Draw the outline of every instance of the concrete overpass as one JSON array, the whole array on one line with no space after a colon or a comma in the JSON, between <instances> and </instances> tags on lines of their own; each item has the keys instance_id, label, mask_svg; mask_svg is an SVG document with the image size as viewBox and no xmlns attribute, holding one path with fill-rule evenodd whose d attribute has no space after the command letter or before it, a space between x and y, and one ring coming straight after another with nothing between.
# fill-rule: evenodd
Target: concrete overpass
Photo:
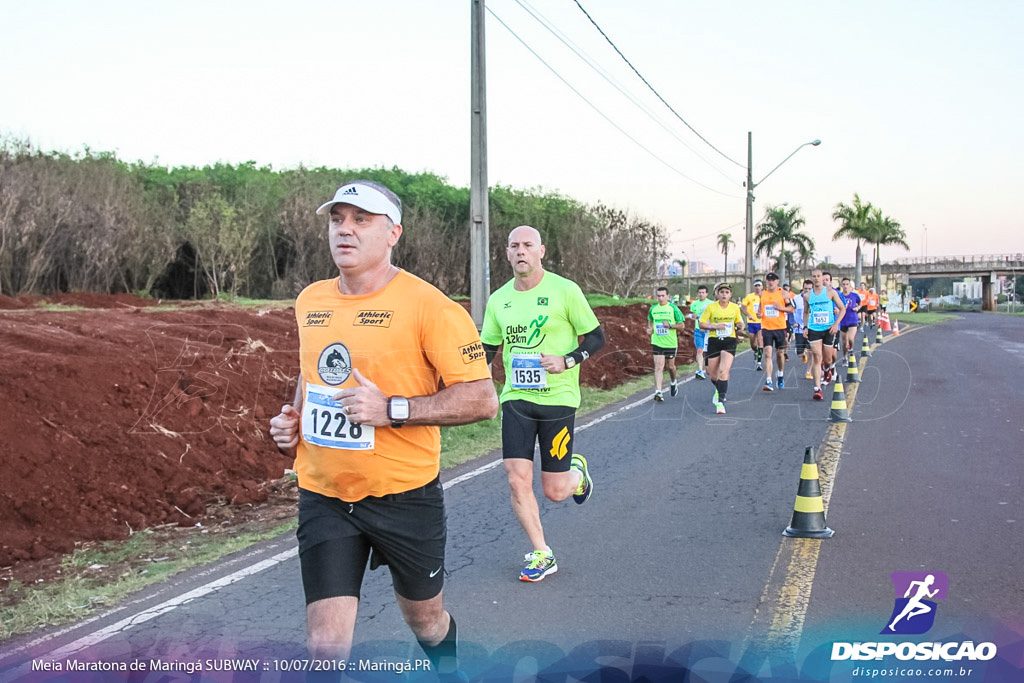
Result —
<instances>
[{"instance_id":1,"label":"concrete overpass","mask_svg":"<svg viewBox=\"0 0 1024 683\"><path fill-rule=\"evenodd\" d=\"M1014 277L1024 272L1024 253L1019 252L1014 254L950 256L898 259L882 264L881 287L874 283L874 267L866 262L862 269L862 279L872 286L892 292L904 292L909 286L911 280L920 278L979 277L982 283L982 310L994 310L996 297L993 291L993 283L1001 276ZM728 272L692 273L687 276L693 288L701 284L713 287L715 283L726 281L733 283L742 281L742 270ZM855 277L855 265L824 263L819 266L833 274L833 280ZM786 272L789 279L809 277L810 269L799 269L794 272ZM755 273L755 277L763 274Z\"/></svg>"}]
</instances>

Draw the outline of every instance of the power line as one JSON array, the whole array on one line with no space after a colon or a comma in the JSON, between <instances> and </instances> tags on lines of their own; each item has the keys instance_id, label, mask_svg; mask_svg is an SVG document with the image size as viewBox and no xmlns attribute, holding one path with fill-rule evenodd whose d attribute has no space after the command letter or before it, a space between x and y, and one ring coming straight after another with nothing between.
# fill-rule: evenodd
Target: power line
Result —
<instances>
[{"instance_id":1,"label":"power line","mask_svg":"<svg viewBox=\"0 0 1024 683\"><path fill-rule=\"evenodd\" d=\"M746 166L736 161L717 148L705 138L684 119L675 110L650 84L631 63L583 7L578 0L574 0L574 2L598 31L640 79L671 112L696 135L705 143L724 158L736 165L746 169Z\"/></svg>"},{"instance_id":2,"label":"power line","mask_svg":"<svg viewBox=\"0 0 1024 683\"><path fill-rule=\"evenodd\" d=\"M563 77L535 51L510 27L495 13L491 7L485 5L485 9L535 57L547 68L568 88L624 136L665 166L685 179L710 191L723 196L737 199L741 197L722 192L703 183L687 175L656 154L633 137L624 129L616 123L574 87Z\"/></svg>"},{"instance_id":3,"label":"power line","mask_svg":"<svg viewBox=\"0 0 1024 683\"><path fill-rule=\"evenodd\" d=\"M728 180L733 184L737 183L725 172L703 156L653 113L650 109L640 102L620 84L616 81L606 72L590 57L582 52L580 48L574 43L549 20L524 0L515 0L525 11L597 73L607 82L664 130L695 155Z\"/></svg>"}]
</instances>

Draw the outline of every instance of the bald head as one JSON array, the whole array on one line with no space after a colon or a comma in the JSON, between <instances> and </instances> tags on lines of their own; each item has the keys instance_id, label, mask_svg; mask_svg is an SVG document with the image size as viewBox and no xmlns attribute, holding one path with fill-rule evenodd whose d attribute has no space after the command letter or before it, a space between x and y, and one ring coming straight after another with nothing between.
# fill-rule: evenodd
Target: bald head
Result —
<instances>
[{"instance_id":1,"label":"bald head","mask_svg":"<svg viewBox=\"0 0 1024 683\"><path fill-rule=\"evenodd\" d=\"M538 245L542 244L541 236L538 230L529 225L522 225L515 228L510 232L508 240L510 247L514 242L527 241L532 242Z\"/></svg>"},{"instance_id":2,"label":"bald head","mask_svg":"<svg viewBox=\"0 0 1024 683\"><path fill-rule=\"evenodd\" d=\"M545 253L545 248L541 242L541 235L534 227L523 225L512 230L508 237L507 257L512 267L514 275L520 285L529 288L536 285L543 276L543 268L540 262Z\"/></svg>"}]
</instances>

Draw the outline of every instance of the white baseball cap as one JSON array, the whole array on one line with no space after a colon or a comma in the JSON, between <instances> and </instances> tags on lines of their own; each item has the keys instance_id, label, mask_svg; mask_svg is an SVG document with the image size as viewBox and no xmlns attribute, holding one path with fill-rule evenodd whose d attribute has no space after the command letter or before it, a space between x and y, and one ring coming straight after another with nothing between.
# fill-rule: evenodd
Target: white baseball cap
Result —
<instances>
[{"instance_id":1,"label":"white baseball cap","mask_svg":"<svg viewBox=\"0 0 1024 683\"><path fill-rule=\"evenodd\" d=\"M315 213L319 216L329 212L335 203L347 203L374 214L386 215L396 224L400 224L402 215L401 208L386 195L372 186L358 182L353 182L339 188L332 199L319 207Z\"/></svg>"}]
</instances>

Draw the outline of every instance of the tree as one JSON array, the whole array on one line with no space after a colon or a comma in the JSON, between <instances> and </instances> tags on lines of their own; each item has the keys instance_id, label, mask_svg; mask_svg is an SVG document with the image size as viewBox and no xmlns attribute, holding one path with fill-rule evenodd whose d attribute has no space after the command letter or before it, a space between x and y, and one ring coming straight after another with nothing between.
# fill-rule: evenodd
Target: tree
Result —
<instances>
[{"instance_id":1,"label":"tree","mask_svg":"<svg viewBox=\"0 0 1024 683\"><path fill-rule=\"evenodd\" d=\"M874 253L874 285L880 292L882 288L880 246L884 244L901 246L907 250L911 249L906 241L906 235L899 223L890 217L883 215L881 209L873 207L868 222L867 241L875 246Z\"/></svg>"},{"instance_id":2,"label":"tree","mask_svg":"<svg viewBox=\"0 0 1024 683\"><path fill-rule=\"evenodd\" d=\"M800 206L786 207L767 207L763 221L757 226L756 241L756 253L770 255L778 250L778 273L781 281L786 282L786 265L797 254L805 261L814 250L814 244L811 237L800 231L806 221L800 213ZM787 253L787 245L792 245L793 249Z\"/></svg>"},{"instance_id":3,"label":"tree","mask_svg":"<svg viewBox=\"0 0 1024 683\"><path fill-rule=\"evenodd\" d=\"M586 291L620 296L626 298L634 296L657 278L657 264L668 257L666 249L668 238L663 226L643 220L620 210L599 204L592 208L589 216L579 216L577 224L571 232L564 246L564 261L567 273Z\"/></svg>"},{"instance_id":4,"label":"tree","mask_svg":"<svg viewBox=\"0 0 1024 683\"><path fill-rule=\"evenodd\" d=\"M726 279L728 279L727 273L728 271L728 254L730 245L735 246L735 242L732 240L731 233L720 233L717 238L717 243L720 250L724 255L724 266L723 271L726 275Z\"/></svg>"},{"instance_id":5,"label":"tree","mask_svg":"<svg viewBox=\"0 0 1024 683\"><path fill-rule=\"evenodd\" d=\"M855 281L856 286L862 281L862 271L863 257L861 243L868 240L869 221L872 207L870 203L862 204L859 194L855 193L853 202L850 206L838 202L832 214L833 221L841 221L841 227L833 234L833 240L847 238L856 240Z\"/></svg>"}]
</instances>

